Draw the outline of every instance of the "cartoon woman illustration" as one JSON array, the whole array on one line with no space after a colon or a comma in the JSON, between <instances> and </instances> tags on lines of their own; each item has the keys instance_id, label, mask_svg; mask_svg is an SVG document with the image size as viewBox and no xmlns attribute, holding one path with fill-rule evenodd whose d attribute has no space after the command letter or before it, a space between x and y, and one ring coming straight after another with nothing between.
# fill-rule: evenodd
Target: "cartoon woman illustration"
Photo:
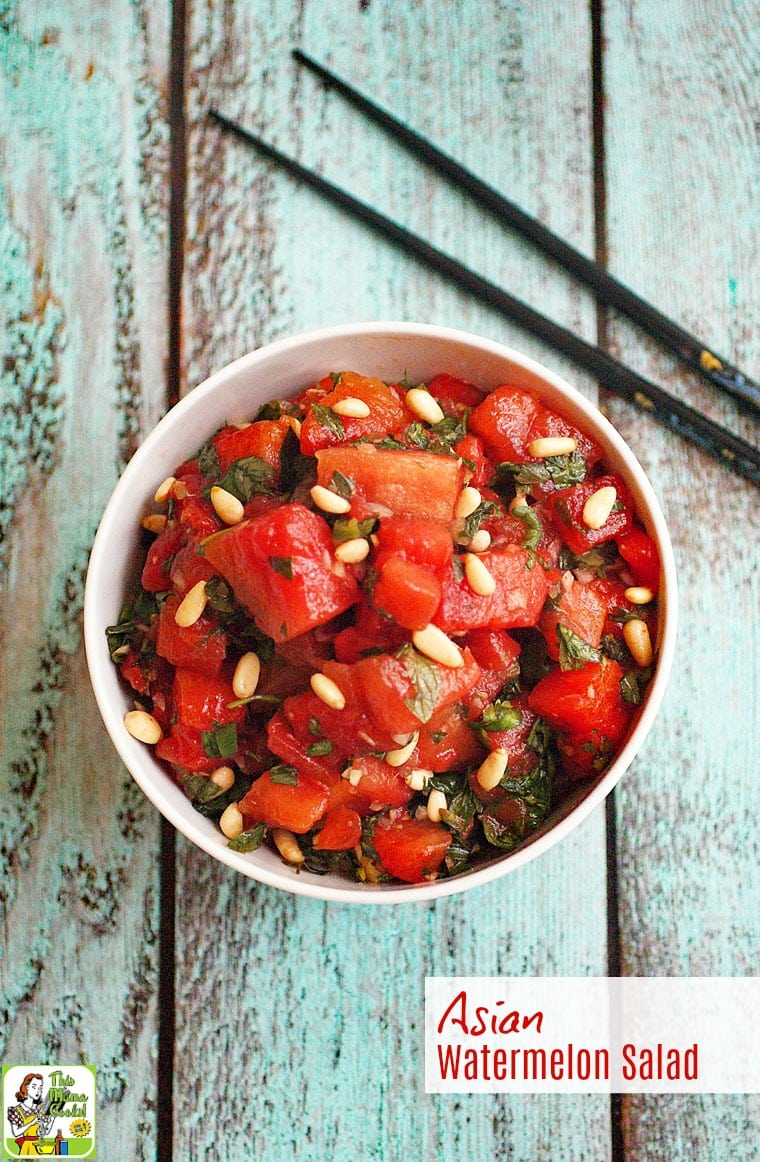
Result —
<instances>
[{"instance_id":1,"label":"cartoon woman illustration","mask_svg":"<svg viewBox=\"0 0 760 1162\"><path fill-rule=\"evenodd\" d=\"M38 1148L38 1139L48 1134L54 1120L42 1106L43 1080L42 1075L35 1073L25 1075L15 1099L20 1104L8 1108L7 1115L21 1156L37 1156L40 1152Z\"/></svg>"}]
</instances>

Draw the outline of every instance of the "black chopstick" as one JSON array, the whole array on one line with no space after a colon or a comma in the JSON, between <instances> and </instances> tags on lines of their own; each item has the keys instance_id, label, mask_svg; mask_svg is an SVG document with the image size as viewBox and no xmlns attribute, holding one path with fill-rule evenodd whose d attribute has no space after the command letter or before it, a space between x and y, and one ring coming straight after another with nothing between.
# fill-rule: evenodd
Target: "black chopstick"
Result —
<instances>
[{"instance_id":1,"label":"black chopstick","mask_svg":"<svg viewBox=\"0 0 760 1162\"><path fill-rule=\"evenodd\" d=\"M433 270L443 275L589 371L613 392L631 401L667 427L677 432L755 484L760 484L760 451L617 361L605 352L573 334L400 225L273 147L235 121L211 108L209 116L300 181L314 189Z\"/></svg>"},{"instance_id":2,"label":"black chopstick","mask_svg":"<svg viewBox=\"0 0 760 1162\"><path fill-rule=\"evenodd\" d=\"M535 245L590 289L598 301L615 307L715 386L755 409L760 409L760 386L722 357L716 355L704 344L613 277L599 264L588 258L433 144L303 51L297 49L292 52L296 61L308 68L421 160L472 197L474 201Z\"/></svg>"}]
</instances>

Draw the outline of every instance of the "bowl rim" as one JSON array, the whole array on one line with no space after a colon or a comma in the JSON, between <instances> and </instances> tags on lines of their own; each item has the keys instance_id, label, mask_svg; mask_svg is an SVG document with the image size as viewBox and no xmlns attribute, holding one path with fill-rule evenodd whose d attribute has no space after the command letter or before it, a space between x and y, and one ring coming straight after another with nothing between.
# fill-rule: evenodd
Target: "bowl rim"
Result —
<instances>
[{"instance_id":1,"label":"bowl rim","mask_svg":"<svg viewBox=\"0 0 760 1162\"><path fill-rule=\"evenodd\" d=\"M544 853L578 827L606 798L625 773L647 737L660 708L673 663L677 630L677 587L675 559L664 515L652 486L629 445L593 403L559 374L514 348L467 331L425 323L372 321L351 323L303 331L248 352L214 372L171 407L147 435L122 472L100 520L89 558L84 601L84 641L89 673L98 708L115 749L146 797L181 834L214 858L258 882L295 894L330 902L365 905L424 902L470 890L503 877ZM264 363L309 347L368 336L386 340L394 338L432 340L456 345L515 365L553 387L602 436L606 451L613 449L639 492L638 509L645 505L648 531L655 537L660 555L662 575L657 665L635 725L609 768L564 815L526 840L517 849L461 875L420 884L368 885L349 881L338 887L315 875L298 875L286 864L281 869L258 865L249 855L228 850L220 832L208 832L204 817L190 818L171 800L170 788L177 788L167 775L165 785L144 769L145 746L130 737L123 728L123 706L115 707L99 677L113 665L104 646L104 626L97 612L97 593L122 504L131 489L144 482L143 467L171 432L180 428L184 417L201 409L207 397Z\"/></svg>"}]
</instances>

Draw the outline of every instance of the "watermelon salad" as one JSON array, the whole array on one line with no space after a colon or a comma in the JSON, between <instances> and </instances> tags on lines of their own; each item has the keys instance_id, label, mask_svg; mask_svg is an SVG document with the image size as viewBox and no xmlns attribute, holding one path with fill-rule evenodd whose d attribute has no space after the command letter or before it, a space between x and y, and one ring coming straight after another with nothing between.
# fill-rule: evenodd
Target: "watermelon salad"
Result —
<instances>
[{"instance_id":1,"label":"watermelon salad","mask_svg":"<svg viewBox=\"0 0 760 1162\"><path fill-rule=\"evenodd\" d=\"M348 371L327 376L298 395L265 404L250 422L227 424L159 486L143 524L145 555L138 589L106 632L110 653L134 700L124 728L152 748L201 814L216 821L230 848L245 853L269 843L296 871L338 874L369 883L396 881L415 883L460 874L523 844L578 783L598 779L624 743L653 671L659 567L657 548L639 520L625 479L606 466L596 441L530 393L505 383L489 393L444 371L425 384L394 383Z\"/></svg>"}]
</instances>

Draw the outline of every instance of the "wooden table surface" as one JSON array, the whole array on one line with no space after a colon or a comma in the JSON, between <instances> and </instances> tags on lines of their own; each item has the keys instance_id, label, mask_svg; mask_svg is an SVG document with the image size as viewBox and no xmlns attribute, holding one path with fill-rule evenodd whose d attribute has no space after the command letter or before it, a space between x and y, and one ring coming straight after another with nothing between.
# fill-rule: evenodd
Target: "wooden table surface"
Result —
<instances>
[{"instance_id":1,"label":"wooden table surface","mask_svg":"<svg viewBox=\"0 0 760 1162\"><path fill-rule=\"evenodd\" d=\"M211 125L204 112L212 102L579 333L752 439L757 424L678 366L523 244L408 157L293 63L290 49L299 45L352 80L716 348L760 376L759 0L459 2L372 0L130 0L0 0L0 758L1 1057L4 1062L84 1061L97 1065L99 1158L107 1159L524 1160L760 1160L757 1099L745 1097L425 1096L421 1072L425 975L755 975L760 947L758 917L758 490L614 398L600 400L648 472L670 524L680 577L681 621L674 675L652 736L613 797L567 840L503 881L434 903L358 910L280 894L220 867L167 829L119 764L94 707L82 646L83 583L94 530L121 468L170 402L233 357L287 334L343 321L413 319L460 327L520 347L598 398L591 378L384 243Z\"/></svg>"}]
</instances>

